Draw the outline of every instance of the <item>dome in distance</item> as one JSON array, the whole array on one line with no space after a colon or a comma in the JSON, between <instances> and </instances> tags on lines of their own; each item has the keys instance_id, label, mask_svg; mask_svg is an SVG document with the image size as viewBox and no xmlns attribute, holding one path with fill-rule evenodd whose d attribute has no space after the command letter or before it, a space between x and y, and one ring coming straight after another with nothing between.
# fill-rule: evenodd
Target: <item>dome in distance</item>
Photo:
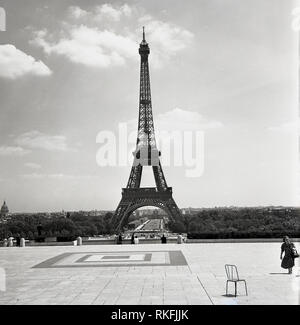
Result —
<instances>
[{"instance_id":1,"label":"dome in distance","mask_svg":"<svg viewBox=\"0 0 300 325\"><path fill-rule=\"evenodd\" d=\"M2 206L0 211L1 215L5 215L9 213L9 210L7 206L5 200Z\"/></svg>"}]
</instances>

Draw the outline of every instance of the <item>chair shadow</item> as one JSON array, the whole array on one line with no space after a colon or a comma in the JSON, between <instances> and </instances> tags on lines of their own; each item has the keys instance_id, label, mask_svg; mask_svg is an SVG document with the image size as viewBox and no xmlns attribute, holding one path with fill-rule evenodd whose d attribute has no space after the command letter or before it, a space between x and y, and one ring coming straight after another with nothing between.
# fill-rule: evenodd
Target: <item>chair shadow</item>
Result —
<instances>
[{"instance_id":1,"label":"chair shadow","mask_svg":"<svg viewBox=\"0 0 300 325\"><path fill-rule=\"evenodd\" d=\"M221 296L228 298L236 298L241 297L245 297L249 296L245 294L237 294L237 296L236 296L233 294L227 294L229 295L224 294Z\"/></svg>"},{"instance_id":2,"label":"chair shadow","mask_svg":"<svg viewBox=\"0 0 300 325\"><path fill-rule=\"evenodd\" d=\"M232 297L236 298L235 295L231 294L226 294L228 295L224 294L221 296L228 298L232 298Z\"/></svg>"}]
</instances>

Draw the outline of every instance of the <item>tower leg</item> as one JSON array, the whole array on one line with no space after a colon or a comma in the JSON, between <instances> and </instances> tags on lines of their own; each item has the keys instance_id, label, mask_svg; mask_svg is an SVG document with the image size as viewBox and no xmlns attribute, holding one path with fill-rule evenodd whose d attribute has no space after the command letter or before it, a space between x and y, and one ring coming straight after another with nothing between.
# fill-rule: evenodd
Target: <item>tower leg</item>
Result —
<instances>
[{"instance_id":1,"label":"tower leg","mask_svg":"<svg viewBox=\"0 0 300 325\"><path fill-rule=\"evenodd\" d=\"M139 166L134 166L132 167L128 182L127 187L128 188L139 188L140 186L142 174L143 168L142 166L138 165Z\"/></svg>"},{"instance_id":2,"label":"tower leg","mask_svg":"<svg viewBox=\"0 0 300 325\"><path fill-rule=\"evenodd\" d=\"M167 208L169 212L169 215L172 221L176 221L182 220L182 216L180 211L178 207L173 198L172 198L167 201L165 205Z\"/></svg>"},{"instance_id":3,"label":"tower leg","mask_svg":"<svg viewBox=\"0 0 300 325\"><path fill-rule=\"evenodd\" d=\"M160 190L166 190L168 186L167 185L161 165L160 161L158 166L154 166L152 167L155 180L157 189Z\"/></svg>"},{"instance_id":4,"label":"tower leg","mask_svg":"<svg viewBox=\"0 0 300 325\"><path fill-rule=\"evenodd\" d=\"M129 202L125 202L122 198L116 210L112 219L112 227L115 231L116 232L120 232L122 229L122 225L123 227L126 218L125 218L129 211L131 206L131 203Z\"/></svg>"}]
</instances>

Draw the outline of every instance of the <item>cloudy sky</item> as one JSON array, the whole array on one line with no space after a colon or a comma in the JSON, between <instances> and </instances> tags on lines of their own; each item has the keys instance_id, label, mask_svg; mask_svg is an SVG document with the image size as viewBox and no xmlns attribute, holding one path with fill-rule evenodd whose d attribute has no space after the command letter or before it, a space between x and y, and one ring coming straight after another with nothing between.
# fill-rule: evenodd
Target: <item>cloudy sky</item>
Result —
<instances>
[{"instance_id":1,"label":"cloudy sky","mask_svg":"<svg viewBox=\"0 0 300 325\"><path fill-rule=\"evenodd\" d=\"M146 26L146 36L151 49L150 62L153 109L156 131L200 132L202 136L200 159L203 163L201 175L189 178L187 171L192 166L168 164L164 169L168 185L173 187L174 197L180 207L248 206L267 205L298 205L297 163L298 155L297 125L298 77L298 35L292 28L292 10L300 4L293 0L153 0L149 1L41 0L3 0L0 4L6 11L7 21L6 32L0 32L0 200L6 199L11 211L34 211L115 209L121 197L121 187L126 186L131 166L98 166L96 158L102 144L98 143L100 132L110 132L118 138L119 122L128 125L128 131L135 130L138 114L139 68L138 46L141 40L141 27ZM151 186L150 170L146 170L143 186Z\"/></svg>"}]
</instances>

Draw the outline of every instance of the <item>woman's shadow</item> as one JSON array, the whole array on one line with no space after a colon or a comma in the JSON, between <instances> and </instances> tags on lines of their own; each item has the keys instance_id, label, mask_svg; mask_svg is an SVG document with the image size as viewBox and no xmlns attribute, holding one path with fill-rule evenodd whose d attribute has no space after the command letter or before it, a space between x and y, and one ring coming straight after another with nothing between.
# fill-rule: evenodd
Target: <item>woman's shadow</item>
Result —
<instances>
[{"instance_id":1,"label":"woman's shadow","mask_svg":"<svg viewBox=\"0 0 300 325\"><path fill-rule=\"evenodd\" d=\"M289 273L285 272L282 272L278 273L268 273L271 275L291 275Z\"/></svg>"}]
</instances>

